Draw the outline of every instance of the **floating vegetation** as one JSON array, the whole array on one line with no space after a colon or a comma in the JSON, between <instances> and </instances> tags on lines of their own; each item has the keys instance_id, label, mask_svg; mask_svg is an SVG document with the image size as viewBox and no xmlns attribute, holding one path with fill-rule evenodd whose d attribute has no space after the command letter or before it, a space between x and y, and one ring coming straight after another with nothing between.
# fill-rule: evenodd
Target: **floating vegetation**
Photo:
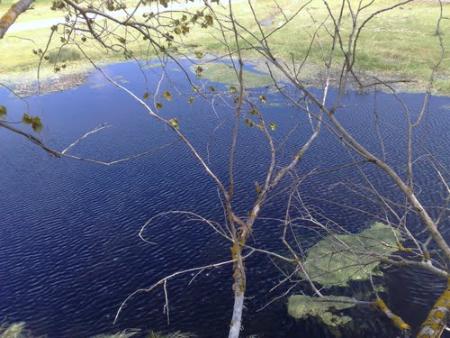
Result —
<instances>
[{"instance_id":1,"label":"floating vegetation","mask_svg":"<svg viewBox=\"0 0 450 338\"><path fill-rule=\"evenodd\" d=\"M221 83L232 86L238 86L239 84L238 78L234 68L230 65L223 63L209 63L204 65L196 67L194 71L197 75L210 81ZM248 70L244 70L243 77L245 86L249 88L254 88L266 86L271 85L273 82L269 75L262 73Z\"/></svg>"},{"instance_id":2,"label":"floating vegetation","mask_svg":"<svg viewBox=\"0 0 450 338\"><path fill-rule=\"evenodd\" d=\"M361 232L356 234L340 235L331 235L320 241L310 249L304 262L304 266L311 280L326 287L339 286L347 286L350 281L358 281L367 280L371 274L381 274L378 270L381 257L387 257L394 252L398 250L398 242L399 236L398 231L394 229L390 226L376 221L372 226Z\"/></svg>"},{"instance_id":3,"label":"floating vegetation","mask_svg":"<svg viewBox=\"0 0 450 338\"><path fill-rule=\"evenodd\" d=\"M0 338L26 338L31 337L25 328L25 323L23 322L17 322L19 323L8 324L4 324L0 326Z\"/></svg>"},{"instance_id":4,"label":"floating vegetation","mask_svg":"<svg viewBox=\"0 0 450 338\"><path fill-rule=\"evenodd\" d=\"M6 324L0 325L0 338L40 338L34 335L24 327L26 326L25 322L16 322L18 323ZM90 338L130 338L136 336L138 333L140 337L144 334L141 330L137 329L128 329L116 333L110 334L102 334L96 335ZM151 331L149 333L145 333L145 338L195 338L196 336L190 333L185 333L178 331L171 333L163 333Z\"/></svg>"},{"instance_id":5,"label":"floating vegetation","mask_svg":"<svg viewBox=\"0 0 450 338\"><path fill-rule=\"evenodd\" d=\"M165 334L160 333L156 332L151 332L147 338L192 338L196 337L195 335L188 333L183 333L179 331L176 331L176 332Z\"/></svg>"},{"instance_id":6,"label":"floating vegetation","mask_svg":"<svg viewBox=\"0 0 450 338\"><path fill-rule=\"evenodd\" d=\"M159 68L161 67L161 63L160 62L148 61L143 65L142 64L142 69L146 69ZM170 70L172 70L171 68Z\"/></svg>"},{"instance_id":7,"label":"floating vegetation","mask_svg":"<svg viewBox=\"0 0 450 338\"><path fill-rule=\"evenodd\" d=\"M77 87L85 83L88 73L74 73L72 74L64 74L57 76L47 78L41 81L39 87L37 81L23 81L14 83L12 86L14 90L15 94L25 97L32 96L38 94L48 94L48 93L64 91Z\"/></svg>"},{"instance_id":8,"label":"floating vegetation","mask_svg":"<svg viewBox=\"0 0 450 338\"><path fill-rule=\"evenodd\" d=\"M328 288L335 287L347 287L351 281L364 281L374 274L382 275L379 269L381 257L387 257L394 252L399 250L400 237L399 232L390 226L380 222L375 222L368 228L356 234L329 235L311 247L304 262L304 267L310 279L314 282ZM351 328L352 317L342 312L355 306L356 302L353 298L331 295L324 297L301 295L293 295L288 298L288 314L297 319L315 318L328 328L336 336L341 336L341 329ZM393 321L403 324L396 326L403 330L408 326L399 317L392 313L379 298L374 304Z\"/></svg>"},{"instance_id":9,"label":"floating vegetation","mask_svg":"<svg viewBox=\"0 0 450 338\"><path fill-rule=\"evenodd\" d=\"M103 334L97 335L91 338L129 338L135 336L135 335L140 332L136 330L131 331L127 330L124 330L124 331L113 334Z\"/></svg>"},{"instance_id":10,"label":"floating vegetation","mask_svg":"<svg viewBox=\"0 0 450 338\"><path fill-rule=\"evenodd\" d=\"M174 332L165 334L163 333L151 331L151 332L145 335L145 338L193 338L196 336L195 335L188 333L183 333L179 331ZM142 332L139 330L124 330L124 331L113 334L105 334L97 335L91 338L129 338L134 336L139 333L141 338Z\"/></svg>"},{"instance_id":11,"label":"floating vegetation","mask_svg":"<svg viewBox=\"0 0 450 338\"><path fill-rule=\"evenodd\" d=\"M325 325L330 328L336 328L348 324L353 319L348 316L335 313L355 306L354 302L350 297L336 296L329 296L321 298L303 295L295 295L288 298L288 311L289 315L297 319L306 319L309 317L314 317L320 320Z\"/></svg>"}]
</instances>

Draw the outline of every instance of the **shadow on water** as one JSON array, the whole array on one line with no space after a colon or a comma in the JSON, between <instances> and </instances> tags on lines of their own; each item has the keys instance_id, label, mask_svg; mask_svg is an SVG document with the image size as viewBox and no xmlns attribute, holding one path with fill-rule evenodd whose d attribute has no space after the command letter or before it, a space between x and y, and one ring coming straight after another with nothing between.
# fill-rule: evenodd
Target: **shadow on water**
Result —
<instances>
[{"instance_id":1,"label":"shadow on water","mask_svg":"<svg viewBox=\"0 0 450 338\"><path fill-rule=\"evenodd\" d=\"M228 259L229 247L222 239L205 226L179 217L160 217L151 224L145 236L156 245L150 245L139 240L137 233L146 220L160 211L180 209L191 210L219 221L223 216L214 186L180 143L150 156L116 166L103 167L87 163L50 158L26 141L10 133L0 132L0 204L2 211L0 231L0 317L10 322L25 321L36 334L46 334L49 338L82 337L129 328L195 332L202 337L225 337L232 306L230 268L202 273L189 285L192 275L182 277L169 283L171 322L169 327L163 312L164 295L161 289L133 298L126 307L116 327L111 324L116 310L125 297L136 289L150 285L162 277L177 270ZM82 142L74 151L79 156L109 160L144 151L175 141L172 134L149 118L139 105L105 81L100 74L92 74L82 87L29 99L33 113L41 116L45 126L40 136L50 145L62 149L83 133L101 123L108 122L113 127ZM301 188L306 203L353 232L372 222L366 215L344 208L342 204L376 213L377 209L341 186L343 182L362 180L354 169L326 170L351 162L351 158L326 129L299 169L301 176L318 167L319 174L308 176ZM206 102L198 98L191 106L185 102L192 93L181 72L171 69L161 91L170 89L174 97L171 102L158 98L164 105L161 113L168 118L176 117L194 144L205 154L208 141L211 166L220 177L227 177L226 160L229 144L229 128L226 123L211 134L218 124L231 118L225 103L218 99L214 102L215 114ZM287 316L285 298L261 311L257 311L278 294L268 292L280 279L278 271L266 257L259 256L249 259L247 307L245 311L244 332L265 337L329 337L327 330L313 320L297 322ZM440 282L422 272L387 273L388 300L395 311L417 326L442 288ZM254 129L244 127L239 141L236 198L243 211L254 196L254 185L268 158L267 149L261 146L261 135ZM421 149L431 150L442 163L449 165L450 125L449 98L439 97L431 100L431 111L419 133ZM378 151L375 131L367 128L373 121L374 95L348 93L341 119L370 150ZM403 117L393 96L378 92L376 108L385 124L393 127L383 129L387 156L401 163L404 146L401 131ZM274 94L270 94L263 109L266 119L277 122L280 135L299 125L292 138L286 144L285 159L305 137L306 121ZM146 69L148 84L132 62L107 67L106 72L137 93L154 92L155 88L146 86L158 81L160 69L153 67ZM392 329L388 320L367 310L355 310L354 332L345 332L344 337L360 336L369 337L395 337L399 334ZM255 230L255 241L263 248L280 250L281 229L275 222L261 221ZM430 203L438 203L442 197L434 190L436 183L429 167L421 161L416 167L421 173L419 180ZM8 106L9 118L21 116L24 106L2 90L0 100ZM264 216L276 218L283 214L285 199L278 197L267 204ZM422 95L405 94L404 98L413 107L420 107ZM370 176L377 185L390 186L383 177L372 171ZM318 239L306 230L301 237L307 247ZM250 93L258 97L258 89ZM330 194L337 198L330 202Z\"/></svg>"}]
</instances>

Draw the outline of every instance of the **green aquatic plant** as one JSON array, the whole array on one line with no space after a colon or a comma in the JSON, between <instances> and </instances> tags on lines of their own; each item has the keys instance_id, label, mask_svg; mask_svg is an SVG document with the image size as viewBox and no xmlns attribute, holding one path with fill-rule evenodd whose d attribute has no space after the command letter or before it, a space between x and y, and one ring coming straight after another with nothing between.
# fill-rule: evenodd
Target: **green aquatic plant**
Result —
<instances>
[{"instance_id":1,"label":"green aquatic plant","mask_svg":"<svg viewBox=\"0 0 450 338\"><path fill-rule=\"evenodd\" d=\"M227 64L223 63L209 63L201 66L197 66L194 70L198 76L202 76L201 77L211 81L220 83L235 87L239 85L238 77L233 67ZM243 78L245 86L249 88L254 88L266 86L272 84L273 82L269 75L263 73L247 70L243 71Z\"/></svg>"},{"instance_id":2,"label":"green aquatic plant","mask_svg":"<svg viewBox=\"0 0 450 338\"><path fill-rule=\"evenodd\" d=\"M185 333L178 331L171 333L164 333L152 331L149 332L149 333L144 336L147 338L192 338L196 336L194 335L189 333ZM97 335L91 338L129 338L134 336L139 333L141 334L143 333L139 330L123 330L125 331L118 332L114 334L105 334Z\"/></svg>"},{"instance_id":3,"label":"green aquatic plant","mask_svg":"<svg viewBox=\"0 0 450 338\"><path fill-rule=\"evenodd\" d=\"M311 247L304 262L304 270L303 277L307 277L312 281L325 287L347 287L350 281L363 281L369 279L371 275L380 275L379 266L382 260L394 252L407 250L401 243L401 238L399 231L381 222L375 222L368 228L358 233L350 234L329 235ZM353 298L331 295L323 297L300 295L293 295L288 298L288 314L297 319L316 318L322 323L338 338L342 335L340 329L351 322L352 318L341 311L354 307L357 303ZM365 304L372 304L382 312L401 330L408 330L409 326L402 318L392 312L378 295L376 300Z\"/></svg>"},{"instance_id":4,"label":"green aquatic plant","mask_svg":"<svg viewBox=\"0 0 450 338\"><path fill-rule=\"evenodd\" d=\"M135 336L135 335L140 332L137 330L126 330L112 334L103 334L97 335L91 338L129 338Z\"/></svg>"},{"instance_id":5,"label":"green aquatic plant","mask_svg":"<svg viewBox=\"0 0 450 338\"><path fill-rule=\"evenodd\" d=\"M350 281L358 281L367 280L371 274L380 274L378 268L383 257L387 257L394 252L400 250L398 245L400 237L399 232L390 226L380 222L375 222L368 228L356 234L349 234L329 235L309 249L307 256L304 262L304 268L308 273L308 277L313 281L326 287L339 286L347 286Z\"/></svg>"},{"instance_id":6,"label":"green aquatic plant","mask_svg":"<svg viewBox=\"0 0 450 338\"><path fill-rule=\"evenodd\" d=\"M4 324L0 325L0 338L38 338L37 336L33 335L30 331L26 329L26 322L18 322L16 323L8 324ZM138 334L143 334L142 330L136 329L127 329L116 333L108 334L102 334L96 335L90 338L130 338L135 336ZM197 337L190 333L183 333L178 331L171 333L163 333L152 331L145 335L146 338L192 338Z\"/></svg>"},{"instance_id":7,"label":"green aquatic plant","mask_svg":"<svg viewBox=\"0 0 450 338\"><path fill-rule=\"evenodd\" d=\"M157 332L154 332L152 331L147 338L193 338L196 336L194 335L189 333L185 333L178 331L171 333L165 334Z\"/></svg>"},{"instance_id":8,"label":"green aquatic plant","mask_svg":"<svg viewBox=\"0 0 450 338\"><path fill-rule=\"evenodd\" d=\"M28 331L25 328L25 323L23 322L16 322L18 323L6 324L0 325L0 338L31 338Z\"/></svg>"},{"instance_id":9,"label":"green aquatic plant","mask_svg":"<svg viewBox=\"0 0 450 338\"><path fill-rule=\"evenodd\" d=\"M355 302L351 298L340 296L315 297L303 295L294 295L288 298L288 312L291 317L298 319L306 319L310 317L314 317L320 320L325 325L330 328L335 328L346 325L348 323L352 321L351 317L338 313L341 311L355 306Z\"/></svg>"}]
</instances>

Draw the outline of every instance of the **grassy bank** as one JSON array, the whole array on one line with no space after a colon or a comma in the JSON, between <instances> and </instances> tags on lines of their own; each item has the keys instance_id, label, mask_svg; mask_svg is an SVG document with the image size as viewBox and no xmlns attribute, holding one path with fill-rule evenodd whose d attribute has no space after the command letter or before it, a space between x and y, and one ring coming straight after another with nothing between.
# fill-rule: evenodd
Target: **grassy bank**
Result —
<instances>
[{"instance_id":1,"label":"grassy bank","mask_svg":"<svg viewBox=\"0 0 450 338\"><path fill-rule=\"evenodd\" d=\"M424 90L432 68L441 53L439 42L436 32L436 25L440 10L439 3L432 1L415 1L415 2L381 15L367 25L358 45L356 69L367 75L371 74L388 78L409 79L415 81L402 88L410 90ZM9 33L6 38L0 41L0 51L2 58L0 66L0 81L11 80L34 77L39 58L33 51L46 45L50 32L48 28ZM324 22L328 11L321 0L313 0L308 6L308 10L270 37L271 46L276 55L285 60L303 60L308 50L311 37L320 23ZM217 25L208 29L196 28L182 41L190 47L181 50L190 53L194 50L218 55L226 51L218 39ZM306 79L315 79L323 66L322 49L332 43L325 29L332 29L332 20L327 20L317 36L317 43L313 44L303 75ZM256 7L258 19L267 33L282 23L283 16L271 0L259 0ZM123 54L106 51L88 39L83 45L83 49L96 61L113 62L123 59ZM450 94L450 58L447 52L435 82L435 90L443 94ZM24 14L18 22L34 21L39 13L39 20L55 17L59 13L49 10L49 1L43 0L37 2L34 9ZM258 35L258 28L254 21L249 4L245 1L235 4L236 19ZM81 68L86 69L86 62L76 48L68 46L65 51L69 58L60 73L75 72ZM127 46L137 58L150 57L146 40L127 41ZM450 20L442 20L441 27L445 48L450 50ZM279 4L288 16L293 14L300 4L289 0L280 0ZM54 74L54 64L45 61L42 72L43 79ZM379 0L367 12L366 16L377 9L393 3L389 0ZM341 33L344 37L350 32L351 18L346 15ZM50 44L49 53L57 53L61 44L58 37ZM258 53L247 51L244 56L249 60L258 61ZM339 9L337 0L330 1L333 12L337 13ZM342 55L336 51L334 68L342 61ZM450 4L444 4L444 16L450 16ZM0 8L5 8L8 4L2 4ZM251 40L250 34L244 34Z\"/></svg>"}]
</instances>

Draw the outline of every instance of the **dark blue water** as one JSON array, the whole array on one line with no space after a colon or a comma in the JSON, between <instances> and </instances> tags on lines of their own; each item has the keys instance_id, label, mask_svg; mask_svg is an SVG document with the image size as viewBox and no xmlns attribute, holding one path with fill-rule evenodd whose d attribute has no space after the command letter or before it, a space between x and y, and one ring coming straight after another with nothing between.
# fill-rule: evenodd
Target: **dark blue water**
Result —
<instances>
[{"instance_id":1,"label":"dark blue water","mask_svg":"<svg viewBox=\"0 0 450 338\"><path fill-rule=\"evenodd\" d=\"M136 289L148 286L165 276L178 270L229 259L229 245L204 224L179 216L158 217L145 234L155 245L145 243L137 237L139 229L149 218L162 211L189 210L218 221L224 220L214 184L183 145L168 130L152 120L138 104L110 84L99 74L92 74L83 86L63 92L28 98L32 114L41 116L45 127L39 136L52 147L62 149L82 134L106 121L111 127L85 139L72 152L80 156L108 161L153 149L175 141L172 146L135 160L109 167L73 160L52 158L23 138L0 129L0 319L10 322L24 321L35 334L53 338L82 337L129 328L195 332L202 337L222 337L226 335L232 304L230 267L202 273L189 285L192 275L184 276L168 283L170 302L170 327L163 312L164 295L161 289L135 297L129 302L116 325L112 324L114 315L123 299ZM345 165L355 160L325 127L323 134L297 170L300 176L310 173L301 186L305 204L349 230L357 230L374 220L381 208L348 189L348 182L364 183L359 170ZM159 98L164 105L162 113L166 118L177 117L181 127L204 156L209 152L210 165L219 177L226 181L232 112L218 96L213 103L199 98L190 106L186 100L193 93L182 73L172 68L161 89L169 89L174 97L171 103ZM362 95L349 93L338 116L366 146L377 153L381 152L373 125L375 107L381 122L387 157L400 172L404 172L404 116L395 98L383 93ZM285 298L259 313L255 311L278 295L268 291L282 278L269 259L263 256L254 256L249 260L248 297L244 328L246 334L259 334L265 337L296 337L301 328L286 316ZM268 150L260 131L243 125L238 146L236 207L244 212L255 197L254 182L261 179L268 162ZM450 98L432 97L429 113L418 131L416 156L433 153L435 160L448 167L450 139ZM269 104L259 104L267 120L279 124L275 136L280 142L293 127L298 126L286 143L279 160L283 162L308 135L308 121L279 96L268 94ZM141 96L148 89L152 94L160 73L159 68L148 68L146 81L138 67L131 63L109 66L106 71ZM439 204L442 198L435 174L425 156L415 164L422 195L429 205ZM254 245L283 252L279 241L281 230L277 222L262 219L255 227ZM439 292L441 284L437 281L423 291L417 284L410 291L423 313ZM27 107L22 102L1 91L0 102L8 107L8 120L18 119ZM263 217L279 217L283 216L286 199L283 194L274 196L266 205ZM367 176L391 198L396 196L391 183L372 168L364 166ZM403 96L415 115L422 102L422 95L407 93ZM301 239L307 247L314 243L314 232L301 228ZM256 103L260 89L250 93ZM413 320L423 319L405 312ZM217 83L217 90L225 88Z\"/></svg>"}]
</instances>

